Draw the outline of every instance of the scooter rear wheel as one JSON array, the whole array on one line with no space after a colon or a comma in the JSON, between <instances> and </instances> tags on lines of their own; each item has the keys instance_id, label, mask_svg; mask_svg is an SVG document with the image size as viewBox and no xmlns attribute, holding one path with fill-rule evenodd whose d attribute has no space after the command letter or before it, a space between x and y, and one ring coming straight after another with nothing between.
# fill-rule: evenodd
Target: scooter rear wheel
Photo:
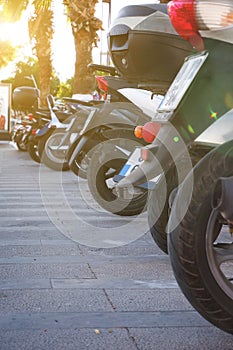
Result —
<instances>
[{"instance_id":1,"label":"scooter rear wheel","mask_svg":"<svg viewBox=\"0 0 233 350\"><path fill-rule=\"evenodd\" d=\"M38 150L38 144L37 144L33 142L29 142L27 147L28 151L29 154L32 159L33 160L38 163L40 163L40 158Z\"/></svg>"},{"instance_id":2,"label":"scooter rear wheel","mask_svg":"<svg viewBox=\"0 0 233 350\"><path fill-rule=\"evenodd\" d=\"M156 185L155 189L149 192L148 207L148 221L150 229L151 234L153 239L157 245L164 253L168 254L167 241L167 226L171 208L178 186L184 179L188 173L190 169L190 162L187 162L187 155L177 160L175 165L171 166L166 174L162 176ZM193 165L194 166L204 155L208 153L211 148L207 146L207 148L204 147L190 153L190 159ZM177 168L179 172L179 176L178 178Z\"/></svg>"},{"instance_id":3,"label":"scooter rear wheel","mask_svg":"<svg viewBox=\"0 0 233 350\"><path fill-rule=\"evenodd\" d=\"M27 150L27 144L25 142L21 141L17 141L16 144L19 151L26 152Z\"/></svg>"},{"instance_id":4,"label":"scooter rear wheel","mask_svg":"<svg viewBox=\"0 0 233 350\"><path fill-rule=\"evenodd\" d=\"M133 140L119 138L102 142L92 150L92 156L89 163L87 174L88 183L89 189L93 197L100 206L106 210L117 215L126 216L130 216L137 215L146 210L148 192L145 190L139 190L138 194L128 199L119 198L114 191L114 176L118 174L128 158L128 153L124 153L124 149L130 152L137 146L141 144Z\"/></svg>"},{"instance_id":5,"label":"scooter rear wheel","mask_svg":"<svg viewBox=\"0 0 233 350\"><path fill-rule=\"evenodd\" d=\"M65 131L65 129L58 129L60 130L55 130L52 134L46 135L39 140L38 145L38 150L42 163L46 165L48 167L54 170L59 171L65 171L69 170L69 165L65 158L66 154L66 151L64 152L58 149L59 150L53 150L54 145L55 147L60 143L61 139L64 135Z\"/></svg>"},{"instance_id":6,"label":"scooter rear wheel","mask_svg":"<svg viewBox=\"0 0 233 350\"><path fill-rule=\"evenodd\" d=\"M233 245L231 236L223 227L227 223L218 211L212 208L211 200L216 181L221 177L233 176L233 140L218 147L205 156L194 168L194 181L192 193L190 188L191 172L185 179L175 199L170 216L168 226L168 247L172 265L176 278L181 289L194 308L205 318L219 328L225 331L233 334L233 285L232 281L233 274L232 270L233 258L232 247Z\"/></svg>"}]
</instances>

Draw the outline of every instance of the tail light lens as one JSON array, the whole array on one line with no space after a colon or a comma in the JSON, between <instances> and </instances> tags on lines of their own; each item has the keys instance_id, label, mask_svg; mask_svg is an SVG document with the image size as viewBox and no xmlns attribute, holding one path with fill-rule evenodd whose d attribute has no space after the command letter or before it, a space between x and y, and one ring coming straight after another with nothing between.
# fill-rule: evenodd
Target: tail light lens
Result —
<instances>
[{"instance_id":1,"label":"tail light lens","mask_svg":"<svg viewBox=\"0 0 233 350\"><path fill-rule=\"evenodd\" d=\"M136 127L134 132L135 136L139 138L143 138L147 143L152 143L158 134L159 130L160 130L161 126L159 123L153 122L148 122L143 126L138 126Z\"/></svg>"},{"instance_id":2,"label":"tail light lens","mask_svg":"<svg viewBox=\"0 0 233 350\"><path fill-rule=\"evenodd\" d=\"M37 134L37 130L39 129L32 129L31 133L33 134L31 135L36 135Z\"/></svg>"},{"instance_id":3,"label":"tail light lens","mask_svg":"<svg viewBox=\"0 0 233 350\"><path fill-rule=\"evenodd\" d=\"M103 76L96 76L96 78L98 86L99 89L106 93L108 93L108 83L104 78Z\"/></svg>"},{"instance_id":4,"label":"tail light lens","mask_svg":"<svg viewBox=\"0 0 233 350\"><path fill-rule=\"evenodd\" d=\"M28 116L29 120L32 121L34 120L33 114L29 113Z\"/></svg>"},{"instance_id":5,"label":"tail light lens","mask_svg":"<svg viewBox=\"0 0 233 350\"><path fill-rule=\"evenodd\" d=\"M204 50L204 45L202 39L199 33L199 30L218 30L233 24L233 4L232 0L173 0L168 3L168 13L173 26L180 36L189 41L193 46L199 50Z\"/></svg>"}]
</instances>

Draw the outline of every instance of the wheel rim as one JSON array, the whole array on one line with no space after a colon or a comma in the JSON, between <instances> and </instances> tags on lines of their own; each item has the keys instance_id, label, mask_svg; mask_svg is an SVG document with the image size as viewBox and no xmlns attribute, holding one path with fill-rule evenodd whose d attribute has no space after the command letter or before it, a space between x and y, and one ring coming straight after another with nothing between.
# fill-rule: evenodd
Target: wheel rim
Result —
<instances>
[{"instance_id":1,"label":"wheel rim","mask_svg":"<svg viewBox=\"0 0 233 350\"><path fill-rule=\"evenodd\" d=\"M19 148L26 151L27 149L27 147L25 143L26 142L20 141L18 143Z\"/></svg>"},{"instance_id":2,"label":"wheel rim","mask_svg":"<svg viewBox=\"0 0 233 350\"><path fill-rule=\"evenodd\" d=\"M233 242L227 241L227 235L224 231L221 217L218 211L214 209L211 214L209 220L207 228L206 237L206 251L208 263L209 267L214 278L216 282L224 292L231 299L233 299L233 274L232 270L233 264ZM218 234L216 234L216 229L217 227Z\"/></svg>"},{"instance_id":3,"label":"wheel rim","mask_svg":"<svg viewBox=\"0 0 233 350\"><path fill-rule=\"evenodd\" d=\"M76 160L76 164L78 168L84 172L87 172L88 167L90 159L90 155L89 157L86 153L83 153L81 152L79 159Z\"/></svg>"},{"instance_id":4,"label":"wheel rim","mask_svg":"<svg viewBox=\"0 0 233 350\"><path fill-rule=\"evenodd\" d=\"M46 148L46 152L51 160L56 161L54 162L59 162L63 163L64 162L66 153L68 149L68 146L64 148L64 145L61 145L61 141L64 135L65 134L57 134L47 140Z\"/></svg>"},{"instance_id":5,"label":"wheel rim","mask_svg":"<svg viewBox=\"0 0 233 350\"><path fill-rule=\"evenodd\" d=\"M114 183L113 182L113 178L117 173L121 167L121 166L117 167L115 166L113 161L112 161L103 165L99 170L96 177L96 186L97 190L102 198L107 201L113 201L117 198L115 194L113 192L113 187ZM121 161L122 167L125 161Z\"/></svg>"},{"instance_id":6,"label":"wheel rim","mask_svg":"<svg viewBox=\"0 0 233 350\"><path fill-rule=\"evenodd\" d=\"M119 173L120 169L122 168L126 161L126 159L114 159L112 160L107 162L101 166L97 174L96 179L96 186L97 190L102 198L107 201L109 202L113 201L117 199L119 200L118 196L116 195L114 191L115 185L116 184L113 179L115 175ZM138 200L140 196L143 196L143 194L138 194L135 198L131 199L133 200L137 198ZM123 197L121 200L124 201Z\"/></svg>"}]
</instances>

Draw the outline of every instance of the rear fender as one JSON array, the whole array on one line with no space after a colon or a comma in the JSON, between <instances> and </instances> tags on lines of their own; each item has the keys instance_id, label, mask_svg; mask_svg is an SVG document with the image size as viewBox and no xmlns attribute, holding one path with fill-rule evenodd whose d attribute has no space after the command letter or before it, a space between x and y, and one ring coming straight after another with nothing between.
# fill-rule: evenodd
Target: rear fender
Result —
<instances>
[{"instance_id":1,"label":"rear fender","mask_svg":"<svg viewBox=\"0 0 233 350\"><path fill-rule=\"evenodd\" d=\"M134 127L136 126L126 125L120 125L122 126L116 125L118 126L112 125L107 126L110 128L106 129L106 127L101 130L102 135L104 139L112 139L121 138L134 140L135 138L135 141L140 142L141 142L143 146L145 143L143 139L139 139L135 137L134 132Z\"/></svg>"},{"instance_id":2,"label":"rear fender","mask_svg":"<svg viewBox=\"0 0 233 350\"><path fill-rule=\"evenodd\" d=\"M47 136L51 135L56 128L55 126L50 126L50 123L47 124L42 128L38 130L38 131L35 135L35 139L39 139L45 136L46 134Z\"/></svg>"},{"instance_id":3,"label":"rear fender","mask_svg":"<svg viewBox=\"0 0 233 350\"><path fill-rule=\"evenodd\" d=\"M138 108L131 103L118 102L116 103L108 103L104 105L104 107L94 113L93 114L89 123L85 127L85 133L91 130L101 127L101 126L112 125L123 127L133 126L133 127L139 124L144 124L151 119L147 116Z\"/></svg>"}]
</instances>

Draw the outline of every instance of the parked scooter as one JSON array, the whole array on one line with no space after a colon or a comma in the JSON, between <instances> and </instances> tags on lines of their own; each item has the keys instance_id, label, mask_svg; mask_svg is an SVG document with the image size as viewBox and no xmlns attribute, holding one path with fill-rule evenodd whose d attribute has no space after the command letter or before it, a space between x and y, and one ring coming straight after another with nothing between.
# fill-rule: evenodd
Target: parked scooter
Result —
<instances>
[{"instance_id":1,"label":"parked scooter","mask_svg":"<svg viewBox=\"0 0 233 350\"><path fill-rule=\"evenodd\" d=\"M12 133L12 141L16 143L18 150L26 152L27 150L29 136L31 132L33 121L35 124L36 120L32 114L27 114L29 115L23 115L19 117L13 128Z\"/></svg>"},{"instance_id":2,"label":"parked scooter","mask_svg":"<svg viewBox=\"0 0 233 350\"><path fill-rule=\"evenodd\" d=\"M110 104L105 106L102 110L93 111L78 138L72 146L69 153L69 163L71 170L81 177L88 177L89 188L93 196L100 205L109 211L119 215L136 215L144 209L147 198L147 189L140 189L136 195L121 199L117 197L114 188L115 176L126 160L133 146L145 144L143 139L136 141L133 131L137 122L149 122L152 116L148 117L143 108L126 96L126 103ZM112 59L120 73L127 78L130 83L136 85L134 95L145 94L145 89L151 91L150 96L161 94L165 92L179 68L184 58L191 50L191 45L180 38L171 26L165 5L161 4L149 5L128 6L122 9L109 31L109 47ZM152 50L156 59L153 64L149 54ZM121 86L120 93L124 95L123 89L127 86ZM140 47L141 52L137 55L135 51Z\"/></svg>"},{"instance_id":3,"label":"parked scooter","mask_svg":"<svg viewBox=\"0 0 233 350\"><path fill-rule=\"evenodd\" d=\"M66 158L67 152L73 142L79 135L87 119L93 112L93 111L101 109L104 104L104 98L93 96L93 98L87 101L75 98L64 98L63 100L66 105L68 110L72 113L63 123L59 123L54 116L52 123L47 124L47 129L45 128L39 132L36 136L38 140L38 149L40 154L43 159L43 163L54 170L69 170L69 165ZM111 76L99 77L97 79L98 84L104 85L107 84L113 101L126 100L118 91L119 85L127 86L131 85L122 78L115 78L117 74L117 70L113 67L92 64L89 69L105 72L111 74ZM80 172L75 163L73 167L73 171L80 176ZM111 80L111 77L116 79Z\"/></svg>"},{"instance_id":4,"label":"parked scooter","mask_svg":"<svg viewBox=\"0 0 233 350\"><path fill-rule=\"evenodd\" d=\"M31 141L36 145L41 161L47 166L55 170L69 170L68 163L64 161L64 154L67 150L67 144L65 142L67 130L71 128L75 119L81 120L81 118L78 111L80 110L79 106L72 101L65 101L62 109L56 107L56 105L53 96L49 95L47 98L47 103L50 116L50 119L43 128L38 129ZM63 142L65 144L66 148L62 147Z\"/></svg>"},{"instance_id":5,"label":"parked scooter","mask_svg":"<svg viewBox=\"0 0 233 350\"><path fill-rule=\"evenodd\" d=\"M203 1L179 1L170 1L169 9L172 22L178 32L195 46L200 52L187 58L156 112L154 121L161 124L159 132L152 144L144 149L141 154L144 160L141 165L118 184L118 192L126 191L127 187L137 186L148 180L166 175L171 167L176 167L176 171L180 176L177 195L172 186L169 197L172 207L168 225L169 253L176 278L182 290L195 309L209 321L221 329L233 334L233 295L232 272L232 238L223 227L228 227L231 234L233 219L232 211L233 183L233 129L225 128L224 136L230 140L218 147L212 146L212 150L205 155L195 166L192 173L192 151L196 146L196 140L204 130L216 122L222 127L221 118L225 117L233 107L232 100L232 71L233 67L232 54L233 35L232 18L233 8L232 1L224 0L220 2L211 1L211 5ZM179 163L182 158L191 171L186 177L182 175L183 166L179 167ZM163 229L168 224L164 222Z\"/></svg>"},{"instance_id":6,"label":"parked scooter","mask_svg":"<svg viewBox=\"0 0 233 350\"><path fill-rule=\"evenodd\" d=\"M34 81L33 82L34 87L27 86L23 86L16 88L13 92L12 100L13 104L14 114L16 123L13 128L12 135L12 141L16 143L17 146L20 151L27 151L28 139L32 128L32 124L36 122L35 111L38 109L40 92L32 75L31 77L24 77Z\"/></svg>"}]
</instances>

